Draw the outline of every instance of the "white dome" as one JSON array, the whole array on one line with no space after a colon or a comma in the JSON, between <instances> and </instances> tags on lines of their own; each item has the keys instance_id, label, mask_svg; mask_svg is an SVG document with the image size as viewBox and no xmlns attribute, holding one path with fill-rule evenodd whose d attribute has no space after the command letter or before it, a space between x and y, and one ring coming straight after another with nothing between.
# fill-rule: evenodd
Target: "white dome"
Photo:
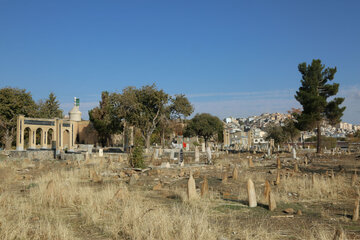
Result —
<instances>
[{"instance_id":1,"label":"white dome","mask_svg":"<svg viewBox=\"0 0 360 240\"><path fill-rule=\"evenodd\" d=\"M75 121L81 121L81 117L82 113L79 110L79 106L74 106L69 112L69 116L70 120Z\"/></svg>"}]
</instances>

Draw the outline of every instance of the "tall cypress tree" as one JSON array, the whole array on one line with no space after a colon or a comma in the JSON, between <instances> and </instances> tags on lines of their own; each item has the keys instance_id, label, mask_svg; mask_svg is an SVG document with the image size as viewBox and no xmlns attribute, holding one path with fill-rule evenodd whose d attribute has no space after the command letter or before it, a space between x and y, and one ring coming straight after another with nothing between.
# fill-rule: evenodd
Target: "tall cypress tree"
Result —
<instances>
[{"instance_id":1,"label":"tall cypress tree","mask_svg":"<svg viewBox=\"0 0 360 240\"><path fill-rule=\"evenodd\" d=\"M297 124L300 130L310 130L316 128L317 130L317 153L321 153L321 125L324 120L333 125L340 122L346 107L340 107L344 100L344 98L334 98L328 102L328 98L334 96L338 93L339 85L338 83L329 84L328 82L333 80L337 69L336 68L325 68L325 65L322 65L320 59L314 59L309 66L305 62L298 65L298 71L302 74L301 85L294 98L302 105L303 109L302 113L296 116L298 122Z\"/></svg>"}]
</instances>

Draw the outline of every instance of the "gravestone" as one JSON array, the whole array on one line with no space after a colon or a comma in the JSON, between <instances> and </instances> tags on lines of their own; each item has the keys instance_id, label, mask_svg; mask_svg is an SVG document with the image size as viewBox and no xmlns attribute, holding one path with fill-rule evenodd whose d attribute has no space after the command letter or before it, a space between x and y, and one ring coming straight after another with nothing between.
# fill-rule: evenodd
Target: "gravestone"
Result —
<instances>
[{"instance_id":1,"label":"gravestone","mask_svg":"<svg viewBox=\"0 0 360 240\"><path fill-rule=\"evenodd\" d=\"M103 157L103 149L101 147L99 150L99 157Z\"/></svg>"},{"instance_id":2,"label":"gravestone","mask_svg":"<svg viewBox=\"0 0 360 240\"><path fill-rule=\"evenodd\" d=\"M195 162L199 162L200 157L199 154L200 156L198 146L196 146L195 149Z\"/></svg>"},{"instance_id":3,"label":"gravestone","mask_svg":"<svg viewBox=\"0 0 360 240\"><path fill-rule=\"evenodd\" d=\"M233 170L233 172L232 176L233 180L237 180L238 178L238 170L236 166L235 166Z\"/></svg>"},{"instance_id":4,"label":"gravestone","mask_svg":"<svg viewBox=\"0 0 360 240\"><path fill-rule=\"evenodd\" d=\"M189 201L193 200L197 198L196 192L196 188L195 181L192 175L192 172L190 172L190 176L188 181L187 192L188 199Z\"/></svg>"},{"instance_id":5,"label":"gravestone","mask_svg":"<svg viewBox=\"0 0 360 240\"><path fill-rule=\"evenodd\" d=\"M211 150L210 147L207 147L206 151L207 159L208 162L206 163L211 164L212 163L211 159L212 160Z\"/></svg>"},{"instance_id":6,"label":"gravestone","mask_svg":"<svg viewBox=\"0 0 360 240\"><path fill-rule=\"evenodd\" d=\"M269 210L271 211L275 210L277 206L276 207L276 202L275 200L274 195L270 190L269 197Z\"/></svg>"},{"instance_id":7,"label":"gravestone","mask_svg":"<svg viewBox=\"0 0 360 240\"><path fill-rule=\"evenodd\" d=\"M256 207L257 205L256 195L255 190L254 184L252 180L250 179L248 179L247 184L248 199L249 203L249 207Z\"/></svg>"},{"instance_id":8,"label":"gravestone","mask_svg":"<svg viewBox=\"0 0 360 240\"><path fill-rule=\"evenodd\" d=\"M296 159L296 149L294 148L292 148L292 158L295 159Z\"/></svg>"},{"instance_id":9,"label":"gravestone","mask_svg":"<svg viewBox=\"0 0 360 240\"><path fill-rule=\"evenodd\" d=\"M208 195L209 191L208 181L206 177L204 177L204 180L201 186L201 196L204 197L207 195Z\"/></svg>"},{"instance_id":10,"label":"gravestone","mask_svg":"<svg viewBox=\"0 0 360 240\"><path fill-rule=\"evenodd\" d=\"M201 147L202 145L202 152L205 152L205 143L202 143Z\"/></svg>"},{"instance_id":11,"label":"gravestone","mask_svg":"<svg viewBox=\"0 0 360 240\"><path fill-rule=\"evenodd\" d=\"M154 158L156 161L159 157L159 149L155 149L154 154Z\"/></svg>"},{"instance_id":12,"label":"gravestone","mask_svg":"<svg viewBox=\"0 0 360 240\"><path fill-rule=\"evenodd\" d=\"M173 160L174 160L175 156L175 153L174 149L171 149L170 154L170 159Z\"/></svg>"}]
</instances>

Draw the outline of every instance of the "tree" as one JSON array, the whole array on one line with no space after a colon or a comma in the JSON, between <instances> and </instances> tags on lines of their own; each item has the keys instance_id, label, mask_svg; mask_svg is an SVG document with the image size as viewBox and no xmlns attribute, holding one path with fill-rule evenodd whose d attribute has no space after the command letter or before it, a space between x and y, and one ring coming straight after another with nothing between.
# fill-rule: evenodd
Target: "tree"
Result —
<instances>
[{"instance_id":1,"label":"tree","mask_svg":"<svg viewBox=\"0 0 360 240\"><path fill-rule=\"evenodd\" d=\"M196 136L200 136L204 138L205 142L206 146L208 141L212 137L217 136L215 137L219 138L219 134L222 133L223 129L223 123L218 117L210 115L211 114L205 113L201 113L203 114L196 114L188 123L188 124L185 129L184 136L189 137Z\"/></svg>"},{"instance_id":2,"label":"tree","mask_svg":"<svg viewBox=\"0 0 360 240\"><path fill-rule=\"evenodd\" d=\"M135 144L134 148L131 152L130 157L130 166L136 168L145 168L144 158L143 153L143 143L142 139L137 137L136 139L135 137Z\"/></svg>"},{"instance_id":3,"label":"tree","mask_svg":"<svg viewBox=\"0 0 360 240\"><path fill-rule=\"evenodd\" d=\"M110 144L111 139L111 135L122 131L122 119L116 112L114 100L114 94L110 94L106 91L102 92L101 100L99 103L99 107L95 107L95 108L89 111L89 118L98 133L99 139L103 147L104 146Z\"/></svg>"},{"instance_id":4,"label":"tree","mask_svg":"<svg viewBox=\"0 0 360 240\"><path fill-rule=\"evenodd\" d=\"M169 107L170 112L172 120L173 119L178 119L185 118L189 116L193 113L194 109L193 105L191 104L184 94L178 94L174 96L176 97L171 97L171 104Z\"/></svg>"},{"instance_id":5,"label":"tree","mask_svg":"<svg viewBox=\"0 0 360 240\"><path fill-rule=\"evenodd\" d=\"M162 90L158 90L154 84L152 85L148 85L138 89L134 87L128 87L123 90L122 94L118 95L116 107L118 108L118 114L123 117L130 125L137 127L140 131L143 138L145 142L146 148L150 147L151 136L161 120L161 118L165 113L167 109L167 105L169 101L169 95Z\"/></svg>"},{"instance_id":6,"label":"tree","mask_svg":"<svg viewBox=\"0 0 360 240\"><path fill-rule=\"evenodd\" d=\"M17 118L18 115L25 115L25 117L34 117L36 113L37 108L36 104L32 98L31 94L24 89L6 87L1 89L0 90L0 123L1 141L5 146L6 149L11 149L12 144L16 132Z\"/></svg>"},{"instance_id":7,"label":"tree","mask_svg":"<svg viewBox=\"0 0 360 240\"><path fill-rule=\"evenodd\" d=\"M300 130L298 128L297 130L296 124L293 119L288 119L285 121L285 125L282 128L285 134L287 140L289 140L293 143L298 137L299 139L300 134Z\"/></svg>"},{"instance_id":8,"label":"tree","mask_svg":"<svg viewBox=\"0 0 360 240\"><path fill-rule=\"evenodd\" d=\"M287 119L284 126L272 125L271 125L266 129L267 135L266 140L274 139L274 143L277 144L282 144L287 142L288 141L294 142L296 138L298 138L300 134L300 131L296 128L295 123L292 119Z\"/></svg>"},{"instance_id":9,"label":"tree","mask_svg":"<svg viewBox=\"0 0 360 240\"><path fill-rule=\"evenodd\" d=\"M303 107L301 114L296 114L297 124L298 128L302 130L308 130L316 128L317 130L317 153L321 153L321 125L324 120L333 125L341 121L341 118L346 107L340 107L344 100L344 98L334 98L330 101L327 101L328 98L336 95L338 91L339 87L338 83L329 84L328 81L332 81L337 70L336 68L325 68L325 65L321 65L321 60L317 59L316 61L315 58L309 66L305 62L298 65L298 69L302 76L301 82L301 86L296 93L295 98Z\"/></svg>"},{"instance_id":10,"label":"tree","mask_svg":"<svg viewBox=\"0 0 360 240\"><path fill-rule=\"evenodd\" d=\"M56 98L55 94L51 92L49 95L48 99L41 101L40 101L38 105L39 107L38 117L43 118L62 118L63 116L63 112L60 108L59 106L60 106L59 102Z\"/></svg>"},{"instance_id":11,"label":"tree","mask_svg":"<svg viewBox=\"0 0 360 240\"><path fill-rule=\"evenodd\" d=\"M271 125L266 128L267 135L266 140L274 139L274 143L277 144L282 144L286 142L286 134L284 131L283 127L276 125Z\"/></svg>"}]
</instances>

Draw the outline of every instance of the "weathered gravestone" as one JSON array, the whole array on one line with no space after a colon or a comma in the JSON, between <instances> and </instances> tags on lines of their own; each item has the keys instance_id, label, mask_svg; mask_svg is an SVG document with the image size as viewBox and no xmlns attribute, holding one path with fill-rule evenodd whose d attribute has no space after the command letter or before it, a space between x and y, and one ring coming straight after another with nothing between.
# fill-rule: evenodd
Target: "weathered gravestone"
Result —
<instances>
[{"instance_id":1,"label":"weathered gravestone","mask_svg":"<svg viewBox=\"0 0 360 240\"><path fill-rule=\"evenodd\" d=\"M199 162L200 158L200 155L199 150L197 145L195 148L195 162Z\"/></svg>"},{"instance_id":2,"label":"weathered gravestone","mask_svg":"<svg viewBox=\"0 0 360 240\"><path fill-rule=\"evenodd\" d=\"M212 163L212 156L210 147L207 147L206 151L207 159L207 163L210 164Z\"/></svg>"},{"instance_id":3,"label":"weathered gravestone","mask_svg":"<svg viewBox=\"0 0 360 240\"><path fill-rule=\"evenodd\" d=\"M247 184L248 199L249 203L249 207L256 207L257 205L256 195L255 190L254 184L252 180L250 179L248 179Z\"/></svg>"}]
</instances>

